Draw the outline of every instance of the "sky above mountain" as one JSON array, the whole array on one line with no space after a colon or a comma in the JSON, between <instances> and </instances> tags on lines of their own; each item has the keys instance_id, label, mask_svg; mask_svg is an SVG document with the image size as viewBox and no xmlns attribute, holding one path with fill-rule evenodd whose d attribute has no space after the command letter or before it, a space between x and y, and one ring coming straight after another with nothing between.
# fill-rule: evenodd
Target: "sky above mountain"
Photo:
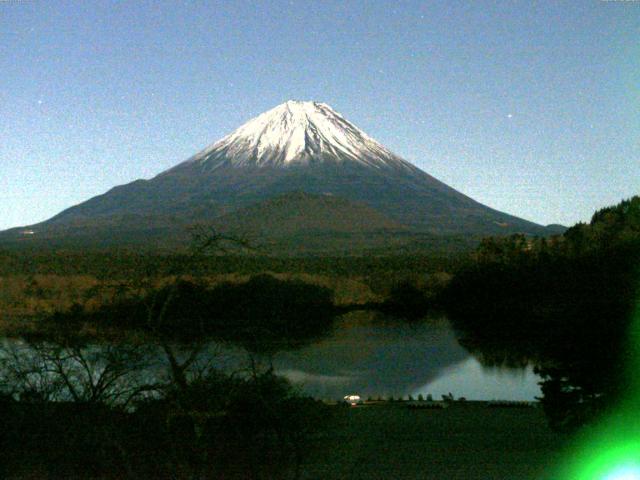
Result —
<instances>
[{"instance_id":1,"label":"sky above mountain","mask_svg":"<svg viewBox=\"0 0 640 480\"><path fill-rule=\"evenodd\" d=\"M61 0L54 2L0 2L0 229L34 223L118 185L140 178L148 178L181 162L259 114L289 99L313 100L329 104L386 147L442 181L489 206L542 224L587 221L593 210L640 192L640 2L619 1L515 2L355 2L240 1L220 2L137 1L127 2Z\"/></svg>"}]
</instances>

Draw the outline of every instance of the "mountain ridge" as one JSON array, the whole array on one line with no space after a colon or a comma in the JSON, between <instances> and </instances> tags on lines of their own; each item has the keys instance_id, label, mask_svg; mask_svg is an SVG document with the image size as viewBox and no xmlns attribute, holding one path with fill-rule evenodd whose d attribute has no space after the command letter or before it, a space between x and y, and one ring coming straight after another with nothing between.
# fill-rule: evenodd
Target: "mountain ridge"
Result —
<instances>
[{"instance_id":1,"label":"mountain ridge","mask_svg":"<svg viewBox=\"0 0 640 480\"><path fill-rule=\"evenodd\" d=\"M473 236L521 233L532 235L548 235L550 229L483 205L440 181L390 151L324 103L289 101L250 120L232 132L188 159L148 180L139 180L117 187L61 212L47 221L28 227L31 239L91 236L85 229L93 229L100 236L106 230L99 225L117 225L114 241L127 241L127 229L143 243L144 226L117 220L137 218L149 225L150 231L161 232L172 242L184 237L176 231L195 223L214 223L248 207L291 192L304 192L310 195L331 195L345 200L344 206L352 215L355 204L362 204L376 212L365 215L375 223L382 217L414 232L432 235L466 235ZM20 238L20 228L1 233L0 238ZM275 218L287 212L278 213L270 206L266 210ZM260 227L266 235L269 229Z\"/></svg>"}]
</instances>

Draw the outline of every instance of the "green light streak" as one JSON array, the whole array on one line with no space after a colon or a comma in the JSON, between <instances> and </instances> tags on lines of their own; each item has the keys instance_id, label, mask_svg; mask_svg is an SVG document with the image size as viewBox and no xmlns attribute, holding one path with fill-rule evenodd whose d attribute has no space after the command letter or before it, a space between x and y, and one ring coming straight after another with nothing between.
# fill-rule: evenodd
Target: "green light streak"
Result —
<instances>
[{"instance_id":1,"label":"green light streak","mask_svg":"<svg viewBox=\"0 0 640 480\"><path fill-rule=\"evenodd\" d=\"M629 369L627 377L631 381L626 395L612 414L581 434L569 452L569 461L559 474L549 478L567 480L640 480L640 374L640 304L639 304L634 315L629 333L630 351L631 355L627 364Z\"/></svg>"},{"instance_id":2,"label":"green light streak","mask_svg":"<svg viewBox=\"0 0 640 480\"><path fill-rule=\"evenodd\" d=\"M636 465L629 466L625 466L616 469L607 475L603 480L640 480L640 468Z\"/></svg>"}]
</instances>

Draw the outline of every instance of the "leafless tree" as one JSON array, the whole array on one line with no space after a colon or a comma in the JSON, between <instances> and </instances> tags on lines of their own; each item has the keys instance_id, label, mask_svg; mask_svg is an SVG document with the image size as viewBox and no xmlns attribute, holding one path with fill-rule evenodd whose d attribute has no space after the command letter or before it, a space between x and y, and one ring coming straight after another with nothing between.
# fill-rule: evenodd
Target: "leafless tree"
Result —
<instances>
[{"instance_id":1,"label":"leafless tree","mask_svg":"<svg viewBox=\"0 0 640 480\"><path fill-rule=\"evenodd\" d=\"M90 345L73 342L66 343L50 341L35 342L13 341L7 340L0 351L0 370L3 374L3 391L21 400L44 401L68 401L126 407L137 398L158 389L158 385L150 380L147 370L151 363L153 357L149 348L141 345L123 344Z\"/></svg>"}]
</instances>

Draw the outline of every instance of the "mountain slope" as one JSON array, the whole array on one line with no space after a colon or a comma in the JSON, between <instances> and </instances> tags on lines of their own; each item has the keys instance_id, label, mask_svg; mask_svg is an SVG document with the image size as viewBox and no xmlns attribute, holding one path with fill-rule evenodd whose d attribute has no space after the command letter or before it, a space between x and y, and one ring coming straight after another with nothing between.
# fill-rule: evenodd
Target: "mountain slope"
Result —
<instances>
[{"instance_id":1,"label":"mountain slope","mask_svg":"<svg viewBox=\"0 0 640 480\"><path fill-rule=\"evenodd\" d=\"M388 218L366 205L330 195L316 195L303 192L290 192L240 209L231 213L215 219L213 223L220 231L258 238L279 238L302 234L315 235L325 233L336 233L340 234L406 231L406 227Z\"/></svg>"},{"instance_id":2,"label":"mountain slope","mask_svg":"<svg viewBox=\"0 0 640 480\"><path fill-rule=\"evenodd\" d=\"M364 215L375 225L383 216L387 221L412 231L437 235L467 235L506 234L516 232L540 235L548 233L545 227L489 208L451 188L391 152L325 104L289 101L255 118L187 160L149 180L139 180L119 187L62 212L46 222L29 227L34 237L53 238L102 235L106 225L117 225L111 240L125 242L144 237L145 228L169 239L182 238L178 231L195 222L235 223L234 214L247 207L290 192L305 192L312 195L334 196L372 209L380 218ZM5 238L18 238L24 229L14 229L1 236ZM352 203L344 203L343 207L352 212ZM267 235L269 228L261 228Z\"/></svg>"}]
</instances>

